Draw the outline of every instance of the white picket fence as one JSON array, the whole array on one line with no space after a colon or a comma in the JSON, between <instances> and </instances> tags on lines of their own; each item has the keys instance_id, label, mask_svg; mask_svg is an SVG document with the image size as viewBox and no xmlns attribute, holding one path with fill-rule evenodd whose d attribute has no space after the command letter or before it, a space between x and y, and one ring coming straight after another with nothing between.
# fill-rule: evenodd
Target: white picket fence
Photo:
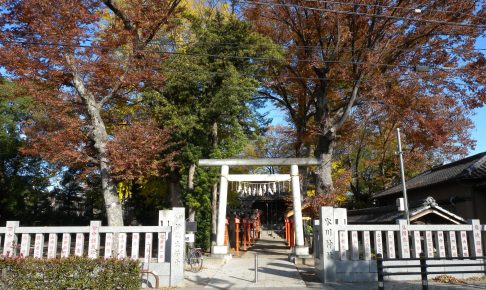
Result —
<instances>
[{"instance_id":1,"label":"white picket fence","mask_svg":"<svg viewBox=\"0 0 486 290\"><path fill-rule=\"evenodd\" d=\"M353 282L360 281L373 281L377 279L375 258L377 254L382 254L385 259L397 259L418 258L422 251L427 258L437 257L442 258L457 259L483 256L486 233L486 225L480 225L479 220L472 220L469 224L461 225L407 225L406 220L400 220L394 225L347 225L346 209L327 207L322 207L321 212L321 217L319 221L315 221L314 230L314 255L316 259L316 268L321 279L326 282L343 281ZM407 279L414 280L420 277L408 275L391 277L391 279ZM444 263L444 261L430 261L434 263ZM411 268L410 272L418 269Z\"/></svg>"},{"instance_id":2,"label":"white picket fence","mask_svg":"<svg viewBox=\"0 0 486 290\"><path fill-rule=\"evenodd\" d=\"M100 257L121 259L128 258L140 260L143 268L153 271L159 277L162 286L175 286L183 282L184 260L184 248L185 223L184 208L175 208L171 210L164 210L159 212L159 226L126 226L120 227L102 226L101 221L91 221L89 226L35 227L21 227L19 221L8 221L5 227L0 227L0 245L3 256L16 256L40 258L62 258L72 256L86 256L90 258L96 258Z\"/></svg>"}]
</instances>

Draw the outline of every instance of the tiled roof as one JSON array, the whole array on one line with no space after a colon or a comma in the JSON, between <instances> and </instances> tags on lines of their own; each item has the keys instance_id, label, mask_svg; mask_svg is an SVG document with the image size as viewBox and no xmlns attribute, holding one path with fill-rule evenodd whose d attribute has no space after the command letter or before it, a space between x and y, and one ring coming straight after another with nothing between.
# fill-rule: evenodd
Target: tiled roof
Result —
<instances>
[{"instance_id":1,"label":"tiled roof","mask_svg":"<svg viewBox=\"0 0 486 290\"><path fill-rule=\"evenodd\" d=\"M396 205L390 205L379 207L351 210L347 210L348 219L348 223L355 224L370 224L391 223L395 223L399 219L405 219L404 212L399 212ZM436 201L431 196L423 200L414 201L409 204L409 208L410 220L412 221L422 213L429 209L433 209L434 211L439 212L444 216L457 223L465 223L466 221L462 218L437 205Z\"/></svg>"},{"instance_id":2,"label":"tiled roof","mask_svg":"<svg viewBox=\"0 0 486 290\"><path fill-rule=\"evenodd\" d=\"M424 187L448 181L455 180L486 179L486 151L445 165L435 167L431 169L421 173L414 177L406 181L407 190ZM380 197L401 192L402 190L401 184L397 185L377 193L373 194L373 197Z\"/></svg>"}]
</instances>

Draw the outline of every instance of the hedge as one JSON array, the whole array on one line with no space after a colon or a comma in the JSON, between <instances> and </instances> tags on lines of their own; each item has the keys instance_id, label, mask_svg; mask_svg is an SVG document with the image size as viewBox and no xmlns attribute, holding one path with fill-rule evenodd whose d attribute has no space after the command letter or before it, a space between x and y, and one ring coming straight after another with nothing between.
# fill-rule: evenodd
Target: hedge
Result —
<instances>
[{"instance_id":1,"label":"hedge","mask_svg":"<svg viewBox=\"0 0 486 290\"><path fill-rule=\"evenodd\" d=\"M84 257L76 257L49 259L36 259L29 257L25 258L0 258L0 289L44 289L48 290L61 289L74 289L81 290L88 289L92 290L99 289L134 289L139 290L141 286L140 273L140 266L138 261L126 259L122 260L110 259L92 259Z\"/></svg>"}]
</instances>

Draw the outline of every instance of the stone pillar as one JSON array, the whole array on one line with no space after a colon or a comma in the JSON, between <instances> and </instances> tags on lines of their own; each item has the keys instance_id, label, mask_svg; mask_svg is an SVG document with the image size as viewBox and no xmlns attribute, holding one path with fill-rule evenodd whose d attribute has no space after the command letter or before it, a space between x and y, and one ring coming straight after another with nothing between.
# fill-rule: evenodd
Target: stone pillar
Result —
<instances>
[{"instance_id":1,"label":"stone pillar","mask_svg":"<svg viewBox=\"0 0 486 290\"><path fill-rule=\"evenodd\" d=\"M297 165L291 165L291 178L293 201L294 216L295 242L295 246L294 251L297 256L302 255L309 255L308 247L304 246L304 242L303 225L302 218L301 201L300 188L299 173Z\"/></svg>"},{"instance_id":2,"label":"stone pillar","mask_svg":"<svg viewBox=\"0 0 486 290\"><path fill-rule=\"evenodd\" d=\"M320 237L319 244L320 256L316 264L316 271L321 281L325 283L336 282L336 266L334 261L335 243L335 239L334 237L337 233L335 223L335 210L333 207L325 206L321 208L319 226L319 233Z\"/></svg>"},{"instance_id":3,"label":"stone pillar","mask_svg":"<svg viewBox=\"0 0 486 290\"><path fill-rule=\"evenodd\" d=\"M224 245L225 226L226 216L227 196L228 182L227 177L229 173L229 165L222 165L221 168L220 186L219 197L218 218L217 221L217 230L216 245L212 247L212 254L228 254L228 247Z\"/></svg>"},{"instance_id":4,"label":"stone pillar","mask_svg":"<svg viewBox=\"0 0 486 290\"><path fill-rule=\"evenodd\" d=\"M3 251L3 255L6 256L11 257L16 256L17 242L17 236L15 232L17 227L19 227L19 221L7 221L5 229L5 235Z\"/></svg>"},{"instance_id":5,"label":"stone pillar","mask_svg":"<svg viewBox=\"0 0 486 290\"><path fill-rule=\"evenodd\" d=\"M159 211L159 226L171 226L171 231L169 235L169 239L165 241L166 243L169 242L169 247L163 247L166 253L164 258L170 255L170 275L169 286L173 287L182 285L184 281L184 260L185 238L185 208L181 207L175 207L171 210L163 210ZM161 274L159 268L155 271L159 274ZM158 240L158 243L163 242L163 241Z\"/></svg>"}]
</instances>

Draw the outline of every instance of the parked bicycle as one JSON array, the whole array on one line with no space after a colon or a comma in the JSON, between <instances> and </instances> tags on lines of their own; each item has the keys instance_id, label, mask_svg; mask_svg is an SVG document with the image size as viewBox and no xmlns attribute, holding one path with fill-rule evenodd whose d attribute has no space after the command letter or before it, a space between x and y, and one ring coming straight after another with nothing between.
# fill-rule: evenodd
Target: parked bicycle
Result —
<instances>
[{"instance_id":1,"label":"parked bicycle","mask_svg":"<svg viewBox=\"0 0 486 290\"><path fill-rule=\"evenodd\" d=\"M187 251L186 258L186 262L192 272L198 272L202 269L203 263L203 254L200 248L191 248Z\"/></svg>"}]
</instances>

